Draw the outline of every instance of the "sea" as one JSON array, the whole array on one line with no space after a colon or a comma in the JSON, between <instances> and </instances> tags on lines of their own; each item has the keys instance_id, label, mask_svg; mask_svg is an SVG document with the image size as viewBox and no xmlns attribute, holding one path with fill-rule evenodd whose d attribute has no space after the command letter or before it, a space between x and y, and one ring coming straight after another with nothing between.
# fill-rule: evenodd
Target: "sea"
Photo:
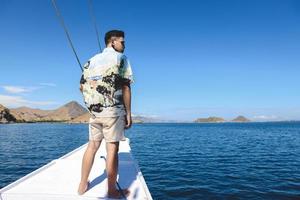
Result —
<instances>
[{"instance_id":1,"label":"sea","mask_svg":"<svg viewBox=\"0 0 300 200\"><path fill-rule=\"evenodd\" d=\"M189 200L216 199L228 199L232 200L239 199L269 200L284 199L300 199L300 122L252 122L248 123L153 123L135 124L126 133L126 137L130 138L132 153L142 172L153 198L160 200L176 199ZM41 123L34 123L30 124L0 124L0 189L36 169L86 143L88 139L88 124Z\"/></svg>"}]
</instances>

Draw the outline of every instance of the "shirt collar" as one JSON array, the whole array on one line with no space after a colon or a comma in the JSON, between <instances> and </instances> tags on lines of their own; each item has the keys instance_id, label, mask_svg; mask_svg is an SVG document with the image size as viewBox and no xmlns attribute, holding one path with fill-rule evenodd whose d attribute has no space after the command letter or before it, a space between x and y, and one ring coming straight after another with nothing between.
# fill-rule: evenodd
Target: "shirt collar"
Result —
<instances>
[{"instance_id":1,"label":"shirt collar","mask_svg":"<svg viewBox=\"0 0 300 200\"><path fill-rule=\"evenodd\" d=\"M116 51L112 48L114 47L107 47L103 49L103 52Z\"/></svg>"}]
</instances>

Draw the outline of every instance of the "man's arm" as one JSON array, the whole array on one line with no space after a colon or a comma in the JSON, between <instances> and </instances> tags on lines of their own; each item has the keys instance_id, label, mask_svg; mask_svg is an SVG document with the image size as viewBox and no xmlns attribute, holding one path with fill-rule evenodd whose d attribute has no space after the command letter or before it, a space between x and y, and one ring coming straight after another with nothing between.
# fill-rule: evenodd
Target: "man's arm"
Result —
<instances>
[{"instance_id":1,"label":"man's arm","mask_svg":"<svg viewBox=\"0 0 300 200\"><path fill-rule=\"evenodd\" d=\"M125 127L126 129L130 128L132 123L131 112L131 90L129 82L128 84L124 84L122 87L123 95L123 100L126 111L126 123Z\"/></svg>"}]
</instances>

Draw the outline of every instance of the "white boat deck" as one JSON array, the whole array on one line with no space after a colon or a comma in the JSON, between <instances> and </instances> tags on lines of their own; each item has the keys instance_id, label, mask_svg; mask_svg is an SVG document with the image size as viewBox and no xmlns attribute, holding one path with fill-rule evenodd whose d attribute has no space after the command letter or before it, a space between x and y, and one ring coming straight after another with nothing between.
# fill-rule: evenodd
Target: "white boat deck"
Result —
<instances>
[{"instance_id":1,"label":"white boat deck","mask_svg":"<svg viewBox=\"0 0 300 200\"><path fill-rule=\"evenodd\" d=\"M40 200L61 199L66 200L89 199L107 199L107 179L105 169L105 160L101 156L106 156L105 146L105 142L102 142L101 146L96 155L93 167L89 176L90 186L88 190L84 195L80 196L77 194L77 190L80 179L81 169L81 165L83 154L86 148L87 144L80 147L60 158L52 161L46 165L5 187L0 190L0 200L34 200L38 199ZM131 194L126 198L129 200L133 199L140 200L151 200L152 198L142 174L132 156L128 138L126 141L120 142L119 155L119 170L118 181L121 188L129 188Z\"/></svg>"}]
</instances>

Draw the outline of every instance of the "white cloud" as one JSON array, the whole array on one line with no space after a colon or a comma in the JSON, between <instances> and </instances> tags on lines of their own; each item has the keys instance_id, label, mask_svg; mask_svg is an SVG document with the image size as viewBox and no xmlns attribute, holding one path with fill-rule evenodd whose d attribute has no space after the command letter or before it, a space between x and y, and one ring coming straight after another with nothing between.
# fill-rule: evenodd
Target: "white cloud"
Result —
<instances>
[{"instance_id":1,"label":"white cloud","mask_svg":"<svg viewBox=\"0 0 300 200\"><path fill-rule=\"evenodd\" d=\"M35 106L41 106L57 104L56 102L50 101L32 101L22 98L24 97L19 96L1 95L0 96L0 104L5 105L3 106L11 108L15 107L28 106L28 107Z\"/></svg>"},{"instance_id":2,"label":"white cloud","mask_svg":"<svg viewBox=\"0 0 300 200\"><path fill-rule=\"evenodd\" d=\"M42 86L40 86L31 87L21 86L4 85L2 87L6 92L14 94L29 93L34 91L38 89L44 88L43 86L52 87L56 87L57 85L53 83L42 83L38 84Z\"/></svg>"},{"instance_id":3,"label":"white cloud","mask_svg":"<svg viewBox=\"0 0 300 200\"><path fill-rule=\"evenodd\" d=\"M14 86L2 86L4 90L10 93L18 94L19 93L26 93L31 92L40 88L41 87L30 87Z\"/></svg>"},{"instance_id":4,"label":"white cloud","mask_svg":"<svg viewBox=\"0 0 300 200\"><path fill-rule=\"evenodd\" d=\"M54 83L40 83L39 85L46 86L55 87L58 86Z\"/></svg>"}]
</instances>

